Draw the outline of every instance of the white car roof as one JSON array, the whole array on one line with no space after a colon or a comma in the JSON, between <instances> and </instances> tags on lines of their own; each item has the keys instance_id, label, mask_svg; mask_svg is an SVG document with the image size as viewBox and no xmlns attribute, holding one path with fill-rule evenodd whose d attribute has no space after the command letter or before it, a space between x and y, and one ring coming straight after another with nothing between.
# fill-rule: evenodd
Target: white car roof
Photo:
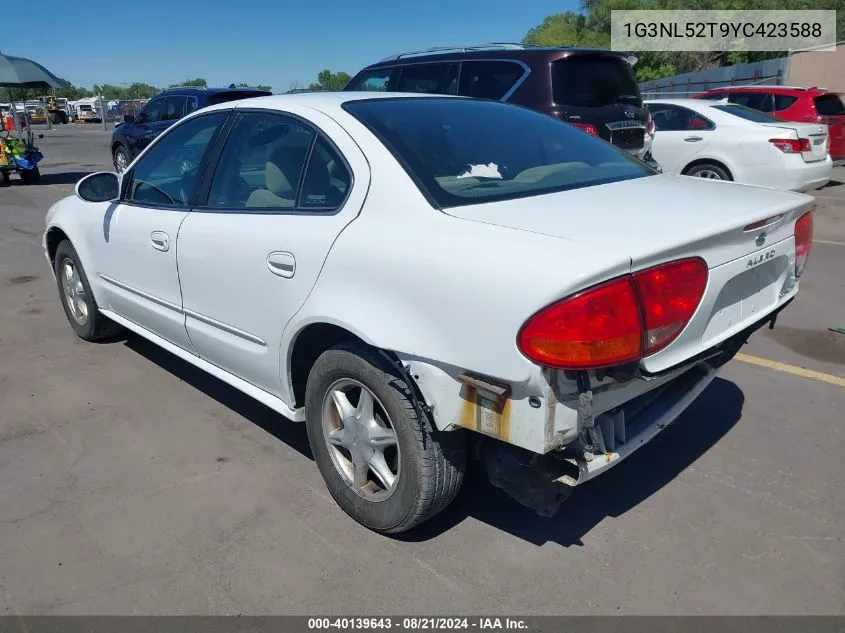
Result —
<instances>
[{"instance_id":1,"label":"white car roof","mask_svg":"<svg viewBox=\"0 0 845 633\"><path fill-rule=\"evenodd\" d=\"M390 98L462 98L448 95L420 93L351 91L347 92L319 92L272 95L255 97L216 104L202 109L203 112L220 109L230 109L234 107L257 107L283 110L292 105L297 105L312 108L326 113L340 109L343 104L356 101Z\"/></svg>"},{"instance_id":2,"label":"white car roof","mask_svg":"<svg viewBox=\"0 0 845 633\"><path fill-rule=\"evenodd\" d=\"M714 100L698 99L682 98L678 99L672 98L667 99L650 99L644 100L644 104L657 104L676 105L686 107L692 109L699 110L703 107L711 107L721 102L721 100Z\"/></svg>"}]
</instances>

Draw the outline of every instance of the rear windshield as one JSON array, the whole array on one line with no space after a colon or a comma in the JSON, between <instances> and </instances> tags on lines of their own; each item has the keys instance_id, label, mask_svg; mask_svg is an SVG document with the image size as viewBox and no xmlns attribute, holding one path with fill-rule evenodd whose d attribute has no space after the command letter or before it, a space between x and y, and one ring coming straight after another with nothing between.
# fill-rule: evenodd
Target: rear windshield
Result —
<instances>
[{"instance_id":1,"label":"rear windshield","mask_svg":"<svg viewBox=\"0 0 845 633\"><path fill-rule=\"evenodd\" d=\"M598 107L620 103L638 106L642 105L641 94L630 65L622 58L610 56L595 56L577 55L554 63L552 68L553 96L556 104L580 107Z\"/></svg>"},{"instance_id":2,"label":"rear windshield","mask_svg":"<svg viewBox=\"0 0 845 633\"><path fill-rule=\"evenodd\" d=\"M815 98L814 101L817 113L822 116L828 116L845 115L845 106L839 96L835 94L827 94Z\"/></svg>"},{"instance_id":3,"label":"rear windshield","mask_svg":"<svg viewBox=\"0 0 845 633\"><path fill-rule=\"evenodd\" d=\"M724 105L715 105L714 108L753 122L764 123L781 123L782 121L766 113L750 108L736 104L729 103Z\"/></svg>"},{"instance_id":4,"label":"rear windshield","mask_svg":"<svg viewBox=\"0 0 845 633\"><path fill-rule=\"evenodd\" d=\"M255 97L270 95L272 93L265 91L251 91L242 90L238 91L213 93L209 97L209 105Z\"/></svg>"},{"instance_id":5,"label":"rear windshield","mask_svg":"<svg viewBox=\"0 0 845 633\"><path fill-rule=\"evenodd\" d=\"M390 98L347 102L343 107L368 127L394 155L434 205L441 208L531 196L649 176L655 172L620 149L551 117L528 109L492 101L457 98Z\"/></svg>"}]
</instances>

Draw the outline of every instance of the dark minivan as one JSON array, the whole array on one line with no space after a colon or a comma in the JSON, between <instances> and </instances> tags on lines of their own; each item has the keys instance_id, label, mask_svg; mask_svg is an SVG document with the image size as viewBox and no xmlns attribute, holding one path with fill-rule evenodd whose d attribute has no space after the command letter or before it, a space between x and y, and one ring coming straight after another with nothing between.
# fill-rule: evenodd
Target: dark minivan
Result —
<instances>
[{"instance_id":1,"label":"dark minivan","mask_svg":"<svg viewBox=\"0 0 845 633\"><path fill-rule=\"evenodd\" d=\"M124 122L114 129L111 146L115 169L119 172L124 171L131 161L160 134L184 116L198 109L214 104L260 96L272 95L271 91L254 88L237 88L233 86L226 88L207 88L186 86L167 89L158 94L149 101L137 115L124 115Z\"/></svg>"},{"instance_id":2,"label":"dark minivan","mask_svg":"<svg viewBox=\"0 0 845 633\"><path fill-rule=\"evenodd\" d=\"M345 91L423 92L433 94L449 94L502 101L528 107L567 122L605 140L652 164L649 139L654 127L644 105L632 68L636 61L634 55L599 49L538 47L512 43L492 43L483 45L451 48L434 48L394 55L363 69L344 87Z\"/></svg>"}]
</instances>

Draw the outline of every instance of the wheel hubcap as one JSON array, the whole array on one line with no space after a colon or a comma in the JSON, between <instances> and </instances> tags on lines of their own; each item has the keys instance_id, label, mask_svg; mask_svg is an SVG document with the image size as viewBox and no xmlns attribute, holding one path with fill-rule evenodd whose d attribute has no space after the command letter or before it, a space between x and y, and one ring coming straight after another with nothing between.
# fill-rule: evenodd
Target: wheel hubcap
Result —
<instances>
[{"instance_id":1,"label":"wheel hubcap","mask_svg":"<svg viewBox=\"0 0 845 633\"><path fill-rule=\"evenodd\" d=\"M721 176L716 172L708 169L705 169L700 171L695 174L696 176L701 178L721 180Z\"/></svg>"},{"instance_id":2,"label":"wheel hubcap","mask_svg":"<svg viewBox=\"0 0 845 633\"><path fill-rule=\"evenodd\" d=\"M323 402L322 417L324 437L334 466L346 483L358 494L371 501L383 501L391 496L396 487L400 473L400 457L397 437L389 417L377 397L364 385L352 379L342 379L334 383L327 392Z\"/></svg>"},{"instance_id":3,"label":"wheel hubcap","mask_svg":"<svg viewBox=\"0 0 845 633\"><path fill-rule=\"evenodd\" d=\"M125 154L121 151L116 154L116 165L118 172L123 172L127 165L127 158Z\"/></svg>"},{"instance_id":4,"label":"wheel hubcap","mask_svg":"<svg viewBox=\"0 0 845 633\"><path fill-rule=\"evenodd\" d=\"M62 286L65 302L72 317L81 326L87 325L88 317L88 305L86 301L84 287L78 272L71 260L67 259L62 263L61 272L61 278Z\"/></svg>"}]
</instances>

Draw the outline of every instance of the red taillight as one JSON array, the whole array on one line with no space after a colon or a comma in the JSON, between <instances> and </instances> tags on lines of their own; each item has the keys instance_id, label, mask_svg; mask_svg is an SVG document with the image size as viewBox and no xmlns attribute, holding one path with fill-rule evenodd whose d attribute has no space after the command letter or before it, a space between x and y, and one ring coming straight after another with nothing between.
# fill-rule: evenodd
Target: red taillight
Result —
<instances>
[{"instance_id":1,"label":"red taillight","mask_svg":"<svg viewBox=\"0 0 845 633\"><path fill-rule=\"evenodd\" d=\"M806 213L797 220L795 224L795 231L794 235L796 259L795 260L795 276L800 277L803 272L812 247L813 233L813 222L812 211Z\"/></svg>"},{"instance_id":2,"label":"red taillight","mask_svg":"<svg viewBox=\"0 0 845 633\"><path fill-rule=\"evenodd\" d=\"M706 265L702 260L697 258L674 262L636 273L634 277L642 303L645 320L644 335L644 355L649 355L665 347L680 334L696 310L705 290L708 273Z\"/></svg>"},{"instance_id":3,"label":"red taillight","mask_svg":"<svg viewBox=\"0 0 845 633\"><path fill-rule=\"evenodd\" d=\"M797 139L781 139L775 138L768 141L784 153L798 153L811 151L810 140L805 138Z\"/></svg>"},{"instance_id":4,"label":"red taillight","mask_svg":"<svg viewBox=\"0 0 845 633\"><path fill-rule=\"evenodd\" d=\"M653 119L649 113L649 117L646 125L645 132L648 135L654 135L656 127Z\"/></svg>"},{"instance_id":5,"label":"red taillight","mask_svg":"<svg viewBox=\"0 0 845 633\"><path fill-rule=\"evenodd\" d=\"M518 348L531 360L541 365L575 370L594 369L636 361L665 347L677 337L692 317L703 295L707 279L707 267L703 260L694 258L669 263L618 278L586 290L543 309L528 320L518 335Z\"/></svg>"},{"instance_id":6,"label":"red taillight","mask_svg":"<svg viewBox=\"0 0 845 633\"><path fill-rule=\"evenodd\" d=\"M595 136L599 136L598 130L596 126L591 124L585 123L570 122L570 124L586 132L591 135Z\"/></svg>"}]
</instances>

